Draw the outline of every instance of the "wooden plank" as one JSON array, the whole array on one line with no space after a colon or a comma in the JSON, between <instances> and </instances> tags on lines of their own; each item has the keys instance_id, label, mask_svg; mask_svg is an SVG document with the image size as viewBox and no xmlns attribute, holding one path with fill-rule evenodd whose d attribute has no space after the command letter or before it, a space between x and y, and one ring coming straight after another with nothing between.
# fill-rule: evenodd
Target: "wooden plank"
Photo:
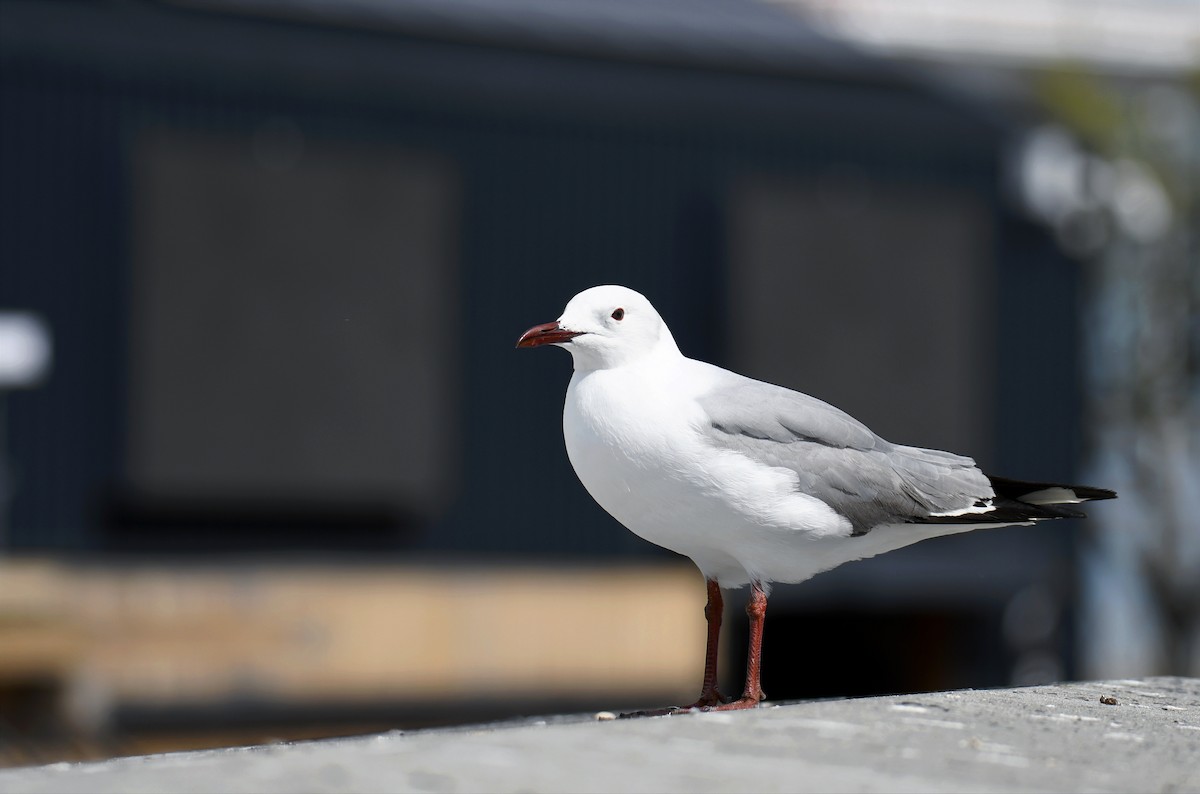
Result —
<instances>
[{"instance_id":1,"label":"wooden plank","mask_svg":"<svg viewBox=\"0 0 1200 794\"><path fill-rule=\"evenodd\" d=\"M585 697L600 694L650 692L687 698L700 679L704 639L703 588L698 574L688 566L610 568L363 566L243 566L202 568L158 566L60 568L47 596L79 638L78 674L114 704L155 707L254 698L291 704L387 700L393 702L490 697Z\"/></svg>"}]
</instances>

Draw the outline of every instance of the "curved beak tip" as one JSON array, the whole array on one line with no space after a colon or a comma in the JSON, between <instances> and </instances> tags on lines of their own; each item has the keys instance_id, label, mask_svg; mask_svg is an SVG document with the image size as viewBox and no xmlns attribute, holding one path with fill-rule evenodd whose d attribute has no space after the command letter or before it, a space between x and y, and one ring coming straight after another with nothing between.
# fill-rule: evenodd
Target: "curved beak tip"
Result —
<instances>
[{"instance_id":1,"label":"curved beak tip","mask_svg":"<svg viewBox=\"0 0 1200 794\"><path fill-rule=\"evenodd\" d=\"M535 326L527 330L521 335L516 344L516 348L531 348L549 344L557 344L566 342L582 333L563 329L556 321Z\"/></svg>"}]
</instances>

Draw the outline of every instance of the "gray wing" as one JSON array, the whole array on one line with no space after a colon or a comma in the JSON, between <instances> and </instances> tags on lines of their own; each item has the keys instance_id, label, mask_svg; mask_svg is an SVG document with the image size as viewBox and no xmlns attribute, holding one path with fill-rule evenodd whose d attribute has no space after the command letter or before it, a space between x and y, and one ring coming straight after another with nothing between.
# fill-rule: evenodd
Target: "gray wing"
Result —
<instances>
[{"instance_id":1,"label":"gray wing","mask_svg":"<svg viewBox=\"0 0 1200 794\"><path fill-rule=\"evenodd\" d=\"M923 521L935 514L968 509L994 497L991 483L970 458L940 451L891 444L847 414L817 398L729 373L717 386L698 400L710 420L704 431L713 445L741 453L765 465L790 469L797 474L797 490L820 499L849 520L857 536L880 524Z\"/></svg>"}]
</instances>

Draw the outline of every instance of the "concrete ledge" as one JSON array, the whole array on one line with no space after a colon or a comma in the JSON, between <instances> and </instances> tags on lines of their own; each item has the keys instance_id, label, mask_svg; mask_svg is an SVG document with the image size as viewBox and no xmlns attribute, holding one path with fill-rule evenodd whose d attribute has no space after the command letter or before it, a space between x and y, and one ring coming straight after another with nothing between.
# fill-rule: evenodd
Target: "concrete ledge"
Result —
<instances>
[{"instance_id":1,"label":"concrete ledge","mask_svg":"<svg viewBox=\"0 0 1200 794\"><path fill-rule=\"evenodd\" d=\"M0 771L0 790L10 794L26 792L504 792L719 791L942 792L1173 792L1200 791L1200 679L1154 678L979 691L965 691L770 705L751 712L696 714L636 720L600 721L586 714L449 729L391 733L368 737L119 759L100 763L55 765Z\"/></svg>"}]
</instances>

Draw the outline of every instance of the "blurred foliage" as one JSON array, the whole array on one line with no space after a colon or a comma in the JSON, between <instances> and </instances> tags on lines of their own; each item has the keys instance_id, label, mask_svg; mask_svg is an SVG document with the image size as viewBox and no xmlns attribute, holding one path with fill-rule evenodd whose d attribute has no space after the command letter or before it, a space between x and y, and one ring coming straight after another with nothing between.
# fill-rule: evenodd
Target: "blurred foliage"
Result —
<instances>
[{"instance_id":1,"label":"blurred foliage","mask_svg":"<svg viewBox=\"0 0 1200 794\"><path fill-rule=\"evenodd\" d=\"M1059 68L1035 74L1032 83L1035 95L1042 108L1075 133L1091 147L1110 156L1117 152L1117 131L1127 124L1127 110L1120 96L1084 67L1078 66L1063 66Z\"/></svg>"}]
</instances>

